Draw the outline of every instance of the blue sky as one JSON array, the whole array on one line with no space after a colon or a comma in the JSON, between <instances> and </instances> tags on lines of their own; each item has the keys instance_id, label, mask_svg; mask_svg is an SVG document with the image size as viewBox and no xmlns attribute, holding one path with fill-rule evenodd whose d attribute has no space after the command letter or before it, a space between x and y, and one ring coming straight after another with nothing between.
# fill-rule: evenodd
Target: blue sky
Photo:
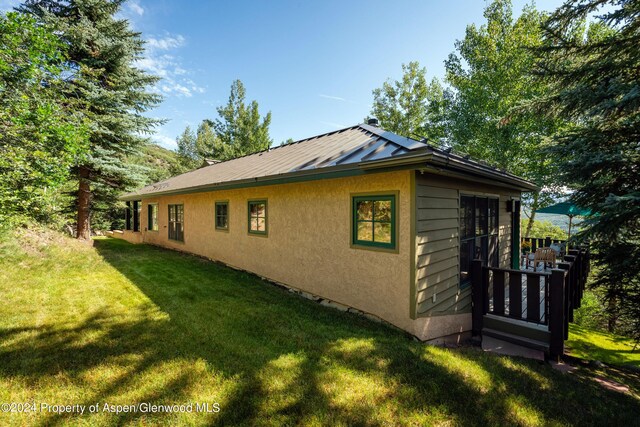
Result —
<instances>
[{"instance_id":1,"label":"blue sky","mask_svg":"<svg viewBox=\"0 0 640 427\"><path fill-rule=\"evenodd\" d=\"M288 138L299 139L361 122L369 112L372 100L371 91L389 78L401 78L401 64L416 60L427 68L428 76L442 78L444 73L443 62L454 49L455 40L462 38L467 24L484 22L483 10L488 3L482 0L362 1L223 1L129 0L124 6L122 13L148 42L147 56L139 65L163 77L157 88L165 97L164 102L150 115L170 119L151 138L166 148L175 148L175 137L188 125L196 128L202 119L217 117L215 107L226 103L232 80L239 79L245 84L248 100L258 100L262 114L272 111L271 135L276 146ZM538 0L537 9L552 10L561 4L562 0ZM0 0L1 8L6 9L20 2L14 0ZM527 1L514 0L514 10L519 13Z\"/></svg>"}]
</instances>

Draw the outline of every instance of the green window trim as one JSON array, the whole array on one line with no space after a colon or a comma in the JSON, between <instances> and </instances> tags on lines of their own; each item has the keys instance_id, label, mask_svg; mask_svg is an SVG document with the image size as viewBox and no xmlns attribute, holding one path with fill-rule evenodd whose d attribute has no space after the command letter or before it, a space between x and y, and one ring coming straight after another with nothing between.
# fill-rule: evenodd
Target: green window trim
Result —
<instances>
[{"instance_id":1,"label":"green window trim","mask_svg":"<svg viewBox=\"0 0 640 427\"><path fill-rule=\"evenodd\" d=\"M247 205L248 231L249 234L255 235L268 236L268 204L267 199L258 199L256 200L249 200ZM256 208L252 214L252 206L264 205L261 216L260 208ZM262 231L261 228L265 228Z\"/></svg>"},{"instance_id":2,"label":"green window trim","mask_svg":"<svg viewBox=\"0 0 640 427\"><path fill-rule=\"evenodd\" d=\"M371 195L362 195L352 196L352 213L351 242L352 246L358 246L393 250L397 250L397 215L396 194L373 194ZM359 218L359 206L370 202L371 210L370 218ZM362 239L359 235L359 231L366 232L370 224L371 230L371 239ZM385 208L381 216L376 210L384 207ZM380 236L379 241L376 241L376 236ZM388 202L389 207L385 207Z\"/></svg>"},{"instance_id":3,"label":"green window trim","mask_svg":"<svg viewBox=\"0 0 640 427\"><path fill-rule=\"evenodd\" d=\"M216 201L215 204L215 210L214 214L215 216L214 221L216 230L220 230L227 231L229 230L229 201Z\"/></svg>"},{"instance_id":4,"label":"green window trim","mask_svg":"<svg viewBox=\"0 0 640 427\"><path fill-rule=\"evenodd\" d=\"M159 231L158 220L158 203L150 203L146 206L148 206L148 218L147 231Z\"/></svg>"}]
</instances>

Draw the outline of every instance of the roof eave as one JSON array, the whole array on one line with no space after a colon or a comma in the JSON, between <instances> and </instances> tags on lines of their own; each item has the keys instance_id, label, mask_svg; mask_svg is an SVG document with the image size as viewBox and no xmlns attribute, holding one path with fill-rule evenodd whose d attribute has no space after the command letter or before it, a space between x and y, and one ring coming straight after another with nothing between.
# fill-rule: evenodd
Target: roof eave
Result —
<instances>
[{"instance_id":1,"label":"roof eave","mask_svg":"<svg viewBox=\"0 0 640 427\"><path fill-rule=\"evenodd\" d=\"M473 175L477 175L499 181L510 185L522 191L540 191L540 187L529 181L512 174L506 173L490 167L472 163L465 160L457 158L457 156L450 156L440 153L435 153L431 160L432 164L449 169L453 169L462 172Z\"/></svg>"},{"instance_id":2,"label":"roof eave","mask_svg":"<svg viewBox=\"0 0 640 427\"><path fill-rule=\"evenodd\" d=\"M323 168L319 170L315 169L292 172L281 174L230 181L219 183L214 183L171 190L148 193L140 193L134 192L123 195L118 199L125 201L139 200L142 198L146 198L169 195L180 194L203 192L233 188L244 187L259 185L266 185L309 180L320 179L340 174L347 174L360 171L357 163L336 166Z\"/></svg>"}]
</instances>

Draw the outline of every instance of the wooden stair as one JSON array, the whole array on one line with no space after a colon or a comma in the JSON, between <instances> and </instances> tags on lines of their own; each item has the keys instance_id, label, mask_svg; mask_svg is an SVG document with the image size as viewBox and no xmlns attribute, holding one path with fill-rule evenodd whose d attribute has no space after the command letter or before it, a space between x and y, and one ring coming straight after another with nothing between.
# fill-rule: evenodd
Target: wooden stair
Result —
<instances>
[{"instance_id":1,"label":"wooden stair","mask_svg":"<svg viewBox=\"0 0 640 427\"><path fill-rule=\"evenodd\" d=\"M482 338L489 337L531 350L542 353L543 356L549 354L550 334L546 326L520 320L488 314L485 314L483 320ZM539 359L537 353L532 353L534 358ZM520 353L527 354L526 350Z\"/></svg>"}]
</instances>

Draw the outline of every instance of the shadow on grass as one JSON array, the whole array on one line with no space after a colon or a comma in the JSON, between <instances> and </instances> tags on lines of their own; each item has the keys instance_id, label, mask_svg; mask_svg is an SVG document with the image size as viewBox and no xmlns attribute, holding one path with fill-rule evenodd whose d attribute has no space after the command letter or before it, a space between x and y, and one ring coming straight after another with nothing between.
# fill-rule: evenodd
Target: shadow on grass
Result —
<instances>
[{"instance_id":1,"label":"shadow on grass","mask_svg":"<svg viewBox=\"0 0 640 427\"><path fill-rule=\"evenodd\" d=\"M571 352L578 357L587 359L598 360L608 364L623 365L631 365L640 368L640 348L634 349L634 342L630 339L611 334L603 333L585 329L578 325L572 324L570 330L570 339L567 345Z\"/></svg>"},{"instance_id":2,"label":"shadow on grass","mask_svg":"<svg viewBox=\"0 0 640 427\"><path fill-rule=\"evenodd\" d=\"M207 399L220 402L221 413L202 415L191 422L215 425L305 424L346 425L419 424L447 423L468 425L585 424L634 424L640 415L639 401L631 397L603 390L587 379L564 376L539 363L488 355L474 349L445 350L416 343L403 334L354 315L331 310L267 284L252 275L172 251L110 239L95 241L96 251L149 299L149 304L131 308L135 313L122 320L106 309L88 314L83 324L58 325L0 330L0 375L36 384L40 378L64 372L76 383L101 384L84 394L82 403L113 402L183 403ZM108 423L159 422L162 414L125 413L108 417ZM69 415L48 415L42 425L62 424L69 421ZM108 369L104 382L93 378Z\"/></svg>"}]
</instances>

